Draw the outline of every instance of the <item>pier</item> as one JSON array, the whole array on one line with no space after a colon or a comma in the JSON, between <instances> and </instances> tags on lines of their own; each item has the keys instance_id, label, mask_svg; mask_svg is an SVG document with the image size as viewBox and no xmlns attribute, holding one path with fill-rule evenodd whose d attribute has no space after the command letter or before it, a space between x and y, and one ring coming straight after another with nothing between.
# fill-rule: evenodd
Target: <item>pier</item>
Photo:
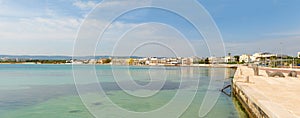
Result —
<instances>
[{"instance_id":1,"label":"pier","mask_svg":"<svg viewBox=\"0 0 300 118\"><path fill-rule=\"evenodd\" d=\"M232 89L233 93L237 98L248 113L250 117L257 118L300 118L300 81L299 74L296 79L296 77L288 77L288 72L293 70L286 69L282 71L286 77L285 78L275 77L268 77L265 71L269 68L259 68L259 75L255 76L252 68L247 66L239 66L235 74L233 81ZM268 69L271 70L280 71L280 69ZM299 73L299 70L295 70L298 72Z\"/></svg>"}]
</instances>

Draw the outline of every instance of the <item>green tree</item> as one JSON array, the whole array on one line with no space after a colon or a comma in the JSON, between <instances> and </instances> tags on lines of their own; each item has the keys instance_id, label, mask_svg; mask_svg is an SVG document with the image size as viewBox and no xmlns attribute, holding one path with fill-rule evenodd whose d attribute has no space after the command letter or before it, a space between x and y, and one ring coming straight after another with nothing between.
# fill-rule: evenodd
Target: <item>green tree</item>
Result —
<instances>
[{"instance_id":1,"label":"green tree","mask_svg":"<svg viewBox=\"0 0 300 118\"><path fill-rule=\"evenodd\" d=\"M133 65L134 60L131 58L129 60L128 58L128 63L129 65Z\"/></svg>"},{"instance_id":2,"label":"green tree","mask_svg":"<svg viewBox=\"0 0 300 118\"><path fill-rule=\"evenodd\" d=\"M207 57L205 60L205 64L210 64L209 59Z\"/></svg>"},{"instance_id":3,"label":"green tree","mask_svg":"<svg viewBox=\"0 0 300 118\"><path fill-rule=\"evenodd\" d=\"M110 63L111 61L111 59L106 59L102 62L104 63L107 64L105 63Z\"/></svg>"},{"instance_id":4,"label":"green tree","mask_svg":"<svg viewBox=\"0 0 300 118\"><path fill-rule=\"evenodd\" d=\"M237 55L235 56L234 57L237 62L241 61L240 60L240 56Z\"/></svg>"},{"instance_id":5,"label":"green tree","mask_svg":"<svg viewBox=\"0 0 300 118\"><path fill-rule=\"evenodd\" d=\"M200 64L205 64L205 60L201 60L197 63Z\"/></svg>"}]
</instances>

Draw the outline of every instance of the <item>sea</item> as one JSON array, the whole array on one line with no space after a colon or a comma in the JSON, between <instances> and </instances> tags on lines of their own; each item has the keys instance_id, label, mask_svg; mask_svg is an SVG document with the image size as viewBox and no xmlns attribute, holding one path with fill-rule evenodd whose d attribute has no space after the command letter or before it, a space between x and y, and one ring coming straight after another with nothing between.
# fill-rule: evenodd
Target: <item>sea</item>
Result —
<instances>
[{"instance_id":1,"label":"sea","mask_svg":"<svg viewBox=\"0 0 300 118\"><path fill-rule=\"evenodd\" d=\"M231 81L235 72L235 68L185 67L146 66L122 66L100 65L73 65L15 64L0 64L0 118L91 118L95 117L100 118L138 118L142 117L157 118L196 118L200 117L211 118L242 118L247 116L240 107L238 102L230 94L230 89L226 89L224 94L219 90L227 85L231 84Z\"/></svg>"}]
</instances>

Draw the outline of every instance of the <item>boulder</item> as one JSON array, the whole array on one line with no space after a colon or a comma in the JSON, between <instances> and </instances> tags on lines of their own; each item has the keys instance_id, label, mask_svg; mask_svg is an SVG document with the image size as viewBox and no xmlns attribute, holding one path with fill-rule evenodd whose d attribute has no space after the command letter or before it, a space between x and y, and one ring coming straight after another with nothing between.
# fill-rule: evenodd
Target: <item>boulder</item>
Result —
<instances>
[{"instance_id":1,"label":"boulder","mask_svg":"<svg viewBox=\"0 0 300 118\"><path fill-rule=\"evenodd\" d=\"M290 77L297 77L297 72L296 71L292 71L287 75Z\"/></svg>"},{"instance_id":2,"label":"boulder","mask_svg":"<svg viewBox=\"0 0 300 118\"><path fill-rule=\"evenodd\" d=\"M274 72L266 71L266 72L269 78L270 77L277 77L275 76L281 77L285 77L283 73L281 72Z\"/></svg>"}]
</instances>

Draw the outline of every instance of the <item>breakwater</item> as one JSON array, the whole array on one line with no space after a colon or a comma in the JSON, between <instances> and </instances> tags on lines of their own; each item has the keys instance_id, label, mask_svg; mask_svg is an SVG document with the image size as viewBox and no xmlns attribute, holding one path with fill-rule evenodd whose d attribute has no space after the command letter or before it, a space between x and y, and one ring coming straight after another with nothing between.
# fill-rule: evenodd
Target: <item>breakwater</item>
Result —
<instances>
[{"instance_id":1,"label":"breakwater","mask_svg":"<svg viewBox=\"0 0 300 118\"><path fill-rule=\"evenodd\" d=\"M300 87L300 78L291 77L287 77L288 73L284 73L285 78L279 77L268 77L265 71L267 68L259 69L259 75L255 76L252 68L247 66L239 66L235 74L232 85L232 89L233 93L237 98L248 113L250 117L257 118L295 118L300 117ZM280 71L279 69L275 71Z\"/></svg>"}]
</instances>

